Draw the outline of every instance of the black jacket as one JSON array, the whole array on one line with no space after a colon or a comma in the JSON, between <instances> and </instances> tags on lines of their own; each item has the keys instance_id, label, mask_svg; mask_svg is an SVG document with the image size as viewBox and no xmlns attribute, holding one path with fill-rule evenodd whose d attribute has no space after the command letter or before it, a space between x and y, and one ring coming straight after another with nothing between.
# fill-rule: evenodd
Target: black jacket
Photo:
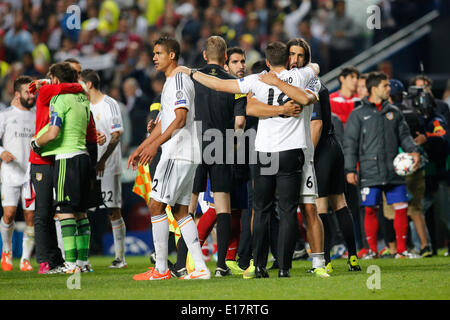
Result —
<instances>
[{"instance_id":1,"label":"black jacket","mask_svg":"<svg viewBox=\"0 0 450 320\"><path fill-rule=\"evenodd\" d=\"M344 134L344 143L345 169L347 173L352 172L356 173L357 167L357 162L359 162L360 168L359 175L361 187L404 184L405 180L404 177L398 176L395 172L393 166L393 161L398 152L399 146L406 152L419 152L419 148L412 138L409 128L401 111L387 101L383 102L381 111L378 111L376 105L363 98L362 105L352 111L347 121Z\"/></svg>"}]
</instances>

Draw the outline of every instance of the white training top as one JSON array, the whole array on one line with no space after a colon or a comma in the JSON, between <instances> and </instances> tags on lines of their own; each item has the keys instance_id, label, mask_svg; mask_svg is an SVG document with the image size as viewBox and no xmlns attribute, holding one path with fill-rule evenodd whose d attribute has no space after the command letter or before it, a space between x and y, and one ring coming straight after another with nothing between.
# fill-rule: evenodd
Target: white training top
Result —
<instances>
[{"instance_id":1,"label":"white training top","mask_svg":"<svg viewBox=\"0 0 450 320\"><path fill-rule=\"evenodd\" d=\"M30 142L35 133L36 111L35 107L25 111L14 106L10 106L0 112L0 138L2 141L2 146L0 146L0 154L5 150L11 153L15 158L17 159L8 163L2 161L1 168L1 182L6 185L11 186L21 186L26 179L25 174L27 170L28 163L30 152Z\"/></svg>"},{"instance_id":2,"label":"white training top","mask_svg":"<svg viewBox=\"0 0 450 320\"><path fill-rule=\"evenodd\" d=\"M294 149L307 149L307 143L305 133L305 119L303 111L299 117L281 117L259 118L257 133L255 141L255 150L261 152L279 152ZM276 106L283 105L288 98L281 90L274 86L270 86L264 83L259 80L259 74L253 74L237 80L241 92L246 94L252 92L259 101L267 104ZM298 69L297 67L290 70L284 70L276 75L282 80L294 86L305 89L308 85L315 77L314 71L308 67Z\"/></svg>"},{"instance_id":3,"label":"white training top","mask_svg":"<svg viewBox=\"0 0 450 320\"><path fill-rule=\"evenodd\" d=\"M98 104L90 104L90 109L94 118L96 130L105 134L106 136L106 141L102 146L98 145L98 161L106 151L113 132L123 132L123 123L120 108L116 100L106 95ZM122 173L121 164L122 155L120 141L113 152L108 158L105 164L105 168L104 175L114 175Z\"/></svg>"},{"instance_id":4,"label":"white training top","mask_svg":"<svg viewBox=\"0 0 450 320\"><path fill-rule=\"evenodd\" d=\"M171 138L162 145L162 152L161 159L172 159L187 160L196 163L201 163L201 154L200 150L199 137L197 133L197 127L194 120L195 114L195 92L194 85L190 77L183 73L179 73L172 77L168 77L165 82L161 96L161 110L159 116L161 123L161 135L165 132L170 125L176 118L175 110L179 108L183 108L187 110L187 116L185 126L179 130L175 131Z\"/></svg>"}]
</instances>

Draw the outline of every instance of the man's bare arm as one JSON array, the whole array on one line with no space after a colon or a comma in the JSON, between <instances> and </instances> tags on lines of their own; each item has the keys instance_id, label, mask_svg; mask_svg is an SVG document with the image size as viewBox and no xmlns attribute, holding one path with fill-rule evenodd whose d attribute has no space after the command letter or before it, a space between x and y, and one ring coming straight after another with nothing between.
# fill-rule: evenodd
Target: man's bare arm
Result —
<instances>
[{"instance_id":1,"label":"man's bare arm","mask_svg":"<svg viewBox=\"0 0 450 320\"><path fill-rule=\"evenodd\" d=\"M37 139L36 138L36 143L41 147L45 146L46 145L57 138L60 128L57 126L49 126L48 129L48 131L43 134Z\"/></svg>"},{"instance_id":2,"label":"man's bare arm","mask_svg":"<svg viewBox=\"0 0 450 320\"><path fill-rule=\"evenodd\" d=\"M271 106L261 102L255 98L248 94L247 99L247 104L246 111L247 115L252 116L263 118L269 117L273 117L283 115L289 116L298 117L302 110L301 106L295 103L291 100L281 106Z\"/></svg>"},{"instance_id":3,"label":"man's bare arm","mask_svg":"<svg viewBox=\"0 0 450 320\"><path fill-rule=\"evenodd\" d=\"M226 92L236 94L241 92L238 83L236 79L220 79L216 77L205 74L197 71L193 73L193 79L205 86L211 89L218 91ZM176 74L182 72L190 76L192 71L191 69L184 66L179 66L171 72L171 76Z\"/></svg>"},{"instance_id":4,"label":"man's bare arm","mask_svg":"<svg viewBox=\"0 0 450 320\"><path fill-rule=\"evenodd\" d=\"M310 127L311 134L313 145L314 143L314 148L316 148L321 136L323 125L322 120L313 120L312 122L311 120Z\"/></svg>"},{"instance_id":5,"label":"man's bare arm","mask_svg":"<svg viewBox=\"0 0 450 320\"><path fill-rule=\"evenodd\" d=\"M317 97L311 92L291 85L277 77L274 73L269 72L259 76L259 80L269 85L278 87L281 91L289 97L302 105L308 105L317 102Z\"/></svg>"}]
</instances>

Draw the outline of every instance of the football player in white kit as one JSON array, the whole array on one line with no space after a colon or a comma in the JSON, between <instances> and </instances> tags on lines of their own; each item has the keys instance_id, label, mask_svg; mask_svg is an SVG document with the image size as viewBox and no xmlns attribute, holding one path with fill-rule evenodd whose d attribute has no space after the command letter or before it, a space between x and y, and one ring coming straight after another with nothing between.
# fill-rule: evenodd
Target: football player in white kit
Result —
<instances>
[{"instance_id":1,"label":"football player in white kit","mask_svg":"<svg viewBox=\"0 0 450 320\"><path fill-rule=\"evenodd\" d=\"M295 227L297 219L296 213L300 186L300 174L303 163L303 149L307 148L304 122L307 121L302 114L297 118L279 116L259 119L255 145L258 155L270 153L279 154L279 168L268 168L276 169L276 173L263 173L262 168L260 176L268 176L260 181L266 185L262 187L255 178L255 212L253 233L258 239L254 241L255 277L269 277L265 267L267 260L267 237L265 233L270 210L272 206L275 194L275 186L278 190L280 211L279 265L280 263L279 277L290 277L289 271L295 244ZM260 74L255 74L236 80L221 80L185 67L180 67L175 70L189 74L197 81L204 85L213 89L233 93L253 93L258 101L269 105L278 108L291 98L303 105L307 105L316 101L315 91L308 84L315 78L318 71L318 65L311 65L307 68L286 70L287 54L286 46L280 42L273 42L268 45L266 51L266 63L284 83L292 84L285 92L276 87L265 84L259 80ZM251 114L247 108L247 115L261 116L258 114ZM313 93L306 92L303 88L310 89ZM259 195L257 188L262 190Z\"/></svg>"},{"instance_id":2,"label":"football player in white kit","mask_svg":"<svg viewBox=\"0 0 450 320\"><path fill-rule=\"evenodd\" d=\"M152 132L129 158L128 163L133 169L137 168L138 163L145 164L151 162L157 152L159 146L162 146L162 154L152 181L151 199L149 204L152 226L153 239L155 247L156 259L155 267L142 274L134 275L133 280L159 280L170 279L171 274L167 264L169 227L167 215L165 211L166 205L171 205L173 215L176 220L186 244L193 258L195 265L195 270L179 279L210 279L211 274L204 261L199 242L196 224L188 211L196 168L201 160L200 145L194 120L195 110L194 102L195 96L194 84L190 78L182 73L171 77L172 71L177 67L180 50L179 43L174 39L163 37L156 41L153 51L154 55L153 59L156 70L165 72L166 78L161 97L161 108L159 120Z\"/></svg>"},{"instance_id":3,"label":"football player in white kit","mask_svg":"<svg viewBox=\"0 0 450 320\"><path fill-rule=\"evenodd\" d=\"M3 216L0 221L0 229L3 245L1 262L1 266L4 271L11 271L13 267L12 260L12 239L15 223L14 222L19 201L21 201L26 225L23 237L23 245L22 256L20 262L20 271L32 271L33 269L30 263L30 257L34 247L34 225L33 221L34 209L34 202L27 207L23 190L24 183L29 180L26 176L28 163L28 159L30 152L30 143L35 131L35 125L36 111L34 107L35 96L28 91L28 85L32 82L32 78L27 76L20 76L14 82L14 97L9 107L0 112L0 137L2 141L0 148L0 157L2 161L1 168L1 194L3 210Z\"/></svg>"},{"instance_id":4,"label":"football player in white kit","mask_svg":"<svg viewBox=\"0 0 450 320\"><path fill-rule=\"evenodd\" d=\"M90 107L94 118L97 131L105 133L107 143L98 147L97 178L101 180L101 185L103 200L106 207L111 209L111 214L110 218L112 226L115 254L115 258L109 268L123 268L128 267L125 258L125 249L126 227L121 212L122 201L121 178L122 169L121 168L121 154L120 137L123 132L123 123L119 105L114 99L105 94L100 91L100 77L97 72L91 69L86 69L81 72L81 79L86 85L90 102Z\"/></svg>"},{"instance_id":5,"label":"football player in white kit","mask_svg":"<svg viewBox=\"0 0 450 320\"><path fill-rule=\"evenodd\" d=\"M317 182L314 165L314 151L316 140L313 144L310 125L313 109L313 105L311 104L303 107L303 112L305 119L304 125L307 147L304 152L305 156L305 162L302 169L302 181L300 191L300 205L302 213L305 217L307 228L307 233L311 250L312 264L314 273L320 277L328 277L324 263L324 258L323 239L324 235L323 226L317 212L316 200L318 196ZM308 64L311 58L311 52L308 43L302 39L292 39L287 45L289 56L289 69L302 67ZM268 74L261 77L262 81L275 86L281 84L275 76ZM308 85L315 92L319 92L320 88L320 83L318 78L314 78Z\"/></svg>"}]
</instances>

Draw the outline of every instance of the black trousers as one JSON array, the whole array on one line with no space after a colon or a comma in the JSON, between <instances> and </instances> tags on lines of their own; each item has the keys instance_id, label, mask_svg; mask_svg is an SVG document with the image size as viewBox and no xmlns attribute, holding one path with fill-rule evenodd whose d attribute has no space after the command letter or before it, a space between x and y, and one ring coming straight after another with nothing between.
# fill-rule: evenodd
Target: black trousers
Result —
<instances>
[{"instance_id":1,"label":"black trousers","mask_svg":"<svg viewBox=\"0 0 450 320\"><path fill-rule=\"evenodd\" d=\"M36 195L35 202L34 224L35 230L35 245L36 259L38 263L48 262L51 269L65 262L58 246L54 217L55 213L53 205L53 165L39 165L31 164L31 173L32 181Z\"/></svg>"},{"instance_id":2,"label":"black trousers","mask_svg":"<svg viewBox=\"0 0 450 320\"><path fill-rule=\"evenodd\" d=\"M255 177L254 192L254 209L253 234L253 254L256 267L266 267L267 263L270 238L270 219L275 207L276 195L278 199L280 220L278 240L277 260L279 264L279 268L286 270L291 268L292 258L295 246L298 222L297 221L297 209L299 202L302 169L304 162L304 155L302 149L295 149L269 154L272 158L278 156L278 167L275 173L267 175L263 170L270 166L261 164L261 153L258 151L258 163Z\"/></svg>"}]
</instances>

